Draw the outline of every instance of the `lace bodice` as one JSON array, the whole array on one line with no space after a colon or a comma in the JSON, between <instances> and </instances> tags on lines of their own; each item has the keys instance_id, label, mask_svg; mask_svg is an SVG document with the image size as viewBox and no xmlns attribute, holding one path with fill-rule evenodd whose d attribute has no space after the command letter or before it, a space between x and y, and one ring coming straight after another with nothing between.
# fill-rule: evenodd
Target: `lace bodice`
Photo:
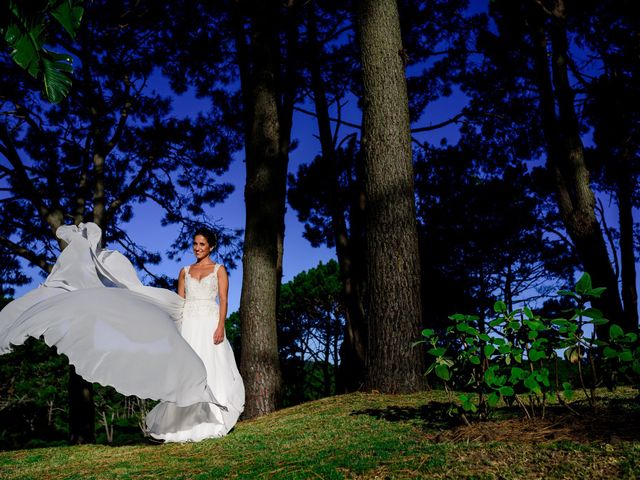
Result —
<instances>
[{"instance_id":1,"label":"lace bodice","mask_svg":"<svg viewBox=\"0 0 640 480\"><path fill-rule=\"evenodd\" d=\"M189 272L189 266L185 267L185 308L201 310L202 309L209 309L217 305L216 300L218 293L218 287L217 274L220 264L216 264L213 271L199 280L192 277Z\"/></svg>"}]
</instances>

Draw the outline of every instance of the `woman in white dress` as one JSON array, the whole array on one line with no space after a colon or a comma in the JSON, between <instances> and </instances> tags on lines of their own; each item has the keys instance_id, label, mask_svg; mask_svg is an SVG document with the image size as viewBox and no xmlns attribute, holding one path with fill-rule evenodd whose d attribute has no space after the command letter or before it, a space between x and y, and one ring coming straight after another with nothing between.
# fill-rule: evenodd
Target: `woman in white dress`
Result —
<instances>
[{"instance_id":1,"label":"woman in white dress","mask_svg":"<svg viewBox=\"0 0 640 480\"><path fill-rule=\"evenodd\" d=\"M215 238L210 230L202 229L196 232L193 239L193 251L196 258L195 264L182 268L178 279L178 294L185 299L181 328L182 336L203 361L207 372L207 384L217 402L205 402L183 407L170 402L160 402L147 416L146 421L149 435L156 439L172 442L199 441L203 439L223 436L234 426L244 407L244 386L235 362L231 346L225 336L225 321L227 312L228 276L225 267L215 263L209 258L215 244Z\"/></svg>"},{"instance_id":2,"label":"woman in white dress","mask_svg":"<svg viewBox=\"0 0 640 480\"><path fill-rule=\"evenodd\" d=\"M244 406L244 390L230 346L226 340L213 346L213 336L216 331L218 341L223 334L224 324L217 330L219 308L215 301L219 276L227 277L222 267L212 266L216 273L204 278L199 268L211 269L207 254L204 263L193 272L201 281L192 288L192 278L184 272L182 284L189 302L170 290L143 286L127 258L119 252L100 248L101 230L95 223L61 226L55 233L67 245L58 258L49 276L42 285L10 303L0 311L0 355L23 343L29 336L42 339L60 353L66 355L78 374L88 381L114 387L120 393L162 401L149 415L148 424L163 429L150 431L172 434L185 426L196 426L200 420L216 427L198 428L197 435L184 435L176 441L193 440L225 434L235 423ZM184 317L186 342L178 329ZM205 336L199 337L198 327L211 330ZM225 316L227 283L224 288L224 310ZM204 345L206 336L212 348ZM157 415L162 411L168 412L164 417Z\"/></svg>"}]
</instances>

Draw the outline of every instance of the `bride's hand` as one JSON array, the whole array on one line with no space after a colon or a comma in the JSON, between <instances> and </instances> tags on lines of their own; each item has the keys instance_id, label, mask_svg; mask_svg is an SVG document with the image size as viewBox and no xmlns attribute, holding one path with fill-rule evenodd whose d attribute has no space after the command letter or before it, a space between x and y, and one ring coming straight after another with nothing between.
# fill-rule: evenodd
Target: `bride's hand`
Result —
<instances>
[{"instance_id":1,"label":"bride's hand","mask_svg":"<svg viewBox=\"0 0 640 480\"><path fill-rule=\"evenodd\" d=\"M219 344L223 342L225 333L224 328L218 328L214 331L213 340L214 344Z\"/></svg>"}]
</instances>

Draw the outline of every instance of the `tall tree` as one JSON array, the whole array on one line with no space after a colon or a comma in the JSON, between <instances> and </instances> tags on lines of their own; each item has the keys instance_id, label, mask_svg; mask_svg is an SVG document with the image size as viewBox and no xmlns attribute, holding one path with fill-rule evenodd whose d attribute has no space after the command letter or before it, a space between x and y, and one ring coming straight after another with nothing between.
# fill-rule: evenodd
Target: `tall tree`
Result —
<instances>
[{"instance_id":1,"label":"tall tree","mask_svg":"<svg viewBox=\"0 0 640 480\"><path fill-rule=\"evenodd\" d=\"M567 6L563 0L555 0L546 6L542 5L528 15L531 32L535 75L534 80L540 94L540 108L543 130L546 142L548 168L555 175L556 197L563 222L587 271L593 276L594 283L608 287L600 303L612 320L623 323L623 311L618 290L617 279L612 268L603 234L595 214L595 197L590 184L590 173L586 163L578 118L575 108L575 92L570 82L569 67L569 48L567 29Z\"/></svg>"},{"instance_id":2,"label":"tall tree","mask_svg":"<svg viewBox=\"0 0 640 480\"><path fill-rule=\"evenodd\" d=\"M424 360L420 350L410 348L411 339L418 337L422 320L420 293L420 264L414 198L411 138L404 56L397 5L394 0L363 0L358 5L358 38L361 51L363 92L362 106L363 112L361 147L365 166L367 290L366 301L368 312L369 336L367 366L367 387L385 392L415 391L423 386Z\"/></svg>"},{"instance_id":3,"label":"tall tree","mask_svg":"<svg viewBox=\"0 0 640 480\"><path fill-rule=\"evenodd\" d=\"M305 225L305 235L314 247L322 243L336 248L347 306L345 332L339 375L347 391L363 386L367 336L364 269L363 219L364 197L362 163L353 129L359 130L362 126L342 120L342 114L352 97L362 98L362 79L359 52L354 37L356 16L348 14L353 11L350 3L307 2L307 51L305 69L308 76L306 83L311 87L307 94L315 107L315 113L298 109L316 117L322 154L307 165L302 165L290 182L289 202ZM412 72L408 76L410 118L415 122L421 118L426 107L433 101L452 92L452 71L460 68L468 54L469 23L474 23L462 14L468 6L466 0L431 2L428 6L411 2L398 2L404 46L403 59ZM434 125L417 127L411 132L420 135L458 121L462 115L457 113L449 119ZM342 135L345 128L352 131Z\"/></svg>"},{"instance_id":4,"label":"tall tree","mask_svg":"<svg viewBox=\"0 0 640 480\"><path fill-rule=\"evenodd\" d=\"M173 4L171 16L176 27L171 36L164 39L164 46L171 60L163 67L177 91L185 91L192 85L197 96L210 98L216 109L222 109L225 124L217 126L226 135L243 139L247 173L245 187L246 224L243 263L244 270L240 312L242 333L240 369L245 381L247 398L244 416L249 418L275 409L281 385L276 336L276 309L282 265L286 184L293 108L297 96L296 83L298 1L286 2L247 0L203 3L184 0Z\"/></svg>"},{"instance_id":5,"label":"tall tree","mask_svg":"<svg viewBox=\"0 0 640 480\"><path fill-rule=\"evenodd\" d=\"M328 212L331 219L331 230L333 234L330 243L335 246L340 269L346 308L346 321L340 373L341 386L346 392L355 390L363 386L365 370L367 335L363 296L363 283L360 257L357 253L358 235L351 236L342 199L344 195L340 180L344 173L338 164L337 139L331 128L327 90L322 73L322 66L326 63L323 45L334 38L329 35L319 36L317 15L315 2L307 2L307 65L310 75L322 154L320 158L324 165L321 175L310 178L312 184L327 184L323 192L328 202ZM299 208L303 206L307 191L300 195L294 196L292 202ZM352 222L358 223L359 209L350 208ZM360 188L351 194L357 196L363 193ZM298 179L302 180L304 173L300 170ZM312 186L307 184L304 189Z\"/></svg>"},{"instance_id":6,"label":"tall tree","mask_svg":"<svg viewBox=\"0 0 640 480\"><path fill-rule=\"evenodd\" d=\"M574 43L577 22L583 22L575 15L585 4L561 0L512 2L496 0L489 3L489 14L492 21L479 30L477 48L480 53L476 62L459 77L464 90L471 98L468 114L471 119L470 131L480 131L489 145L502 143L512 151L514 157L535 162L546 160L547 177L552 183L556 210L562 223L560 229L553 229L553 234L564 238L580 260L583 268L592 274L595 284L606 286L608 291L595 305L615 322L623 322L623 311L616 277L608 251L603 230L598 221L590 167L586 157L583 136L587 124L581 106L585 98L582 82L589 78L581 69L590 68L576 61L575 56L586 43Z\"/></svg>"},{"instance_id":7,"label":"tall tree","mask_svg":"<svg viewBox=\"0 0 640 480\"><path fill-rule=\"evenodd\" d=\"M362 163L355 136L351 135L344 146L329 147L330 162L324 152L308 164L301 165L295 175L290 175L288 198L289 204L297 211L298 219L305 224L304 237L315 247L323 244L336 248L344 300L345 328L340 354L338 377L340 391L354 391L363 387L365 371L367 336L364 302L364 190L362 182Z\"/></svg>"},{"instance_id":8,"label":"tall tree","mask_svg":"<svg viewBox=\"0 0 640 480\"><path fill-rule=\"evenodd\" d=\"M243 101L243 119L245 136L246 174L245 192L246 222L243 262L243 280L240 309L240 320L242 329L241 368L246 384L247 397L244 415L249 418L272 412L277 406L281 389L281 374L278 355L276 326L278 294L282 269L286 180L293 108L295 100L295 55L296 29L292 12L286 9L295 8L294 2L288 8L274 1L247 1L236 5L235 18L236 47ZM288 56L282 57L282 36L288 48ZM248 34L244 15L249 19Z\"/></svg>"},{"instance_id":9,"label":"tall tree","mask_svg":"<svg viewBox=\"0 0 640 480\"><path fill-rule=\"evenodd\" d=\"M593 128L593 138L596 144L589 158L600 188L617 199L619 232L619 261L613 262L619 277L626 325L630 328L638 325L638 305L635 234L637 227L634 223L634 209L640 208L640 143L638 139L640 135L640 69L636 60L640 46L636 33L640 26L638 17L632 13L636 7L635 2L627 0L611 0L603 2L590 2L574 22L582 40L594 54L602 68L598 77L582 84L587 93L586 106L587 120ZM600 24L609 25L605 36L601 34Z\"/></svg>"}]
</instances>

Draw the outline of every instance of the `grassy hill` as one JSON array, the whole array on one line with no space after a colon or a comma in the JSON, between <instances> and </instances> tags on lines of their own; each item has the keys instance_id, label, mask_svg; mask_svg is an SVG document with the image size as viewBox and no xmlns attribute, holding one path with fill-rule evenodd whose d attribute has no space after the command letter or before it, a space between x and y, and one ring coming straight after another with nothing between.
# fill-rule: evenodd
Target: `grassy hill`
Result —
<instances>
[{"instance_id":1,"label":"grassy hill","mask_svg":"<svg viewBox=\"0 0 640 480\"><path fill-rule=\"evenodd\" d=\"M141 438L139 444L119 446L98 445L33 449L0 452L0 479L142 479L275 478L279 479L404 478L518 478L640 478L640 420L634 401L622 408L611 403L602 417L574 416L566 410L551 411L545 421L526 421L505 416L483 424L459 425L447 414L443 392L434 391L411 395L353 394L333 397L282 410L259 419L240 422L228 437L198 443L157 445L147 443Z\"/></svg>"}]
</instances>

